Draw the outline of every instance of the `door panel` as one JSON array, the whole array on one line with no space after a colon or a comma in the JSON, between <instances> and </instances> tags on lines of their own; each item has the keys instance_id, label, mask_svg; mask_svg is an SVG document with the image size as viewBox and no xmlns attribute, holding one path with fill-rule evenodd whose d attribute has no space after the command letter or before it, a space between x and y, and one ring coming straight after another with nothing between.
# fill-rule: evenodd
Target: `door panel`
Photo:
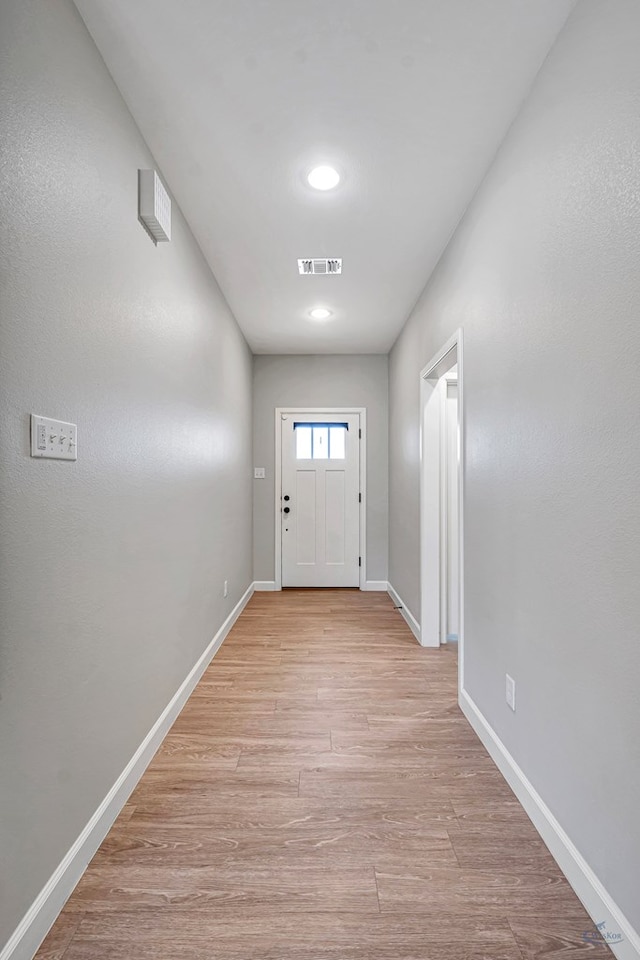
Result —
<instances>
[{"instance_id":1,"label":"door panel","mask_svg":"<svg viewBox=\"0 0 640 960\"><path fill-rule=\"evenodd\" d=\"M296 472L296 491L294 501L296 505L297 517L295 528L296 558L297 564L314 564L316 554L316 537L317 519L316 496L316 473L312 470L301 470Z\"/></svg>"},{"instance_id":2,"label":"door panel","mask_svg":"<svg viewBox=\"0 0 640 960\"><path fill-rule=\"evenodd\" d=\"M326 541L325 546L325 558L327 564L345 564L345 543L348 533L346 526L345 482L345 471L327 470L325 474L325 515L326 519L325 530Z\"/></svg>"},{"instance_id":3,"label":"door panel","mask_svg":"<svg viewBox=\"0 0 640 960\"><path fill-rule=\"evenodd\" d=\"M282 476L282 586L346 587L359 585L359 510L360 463L359 414L282 414L281 425Z\"/></svg>"}]
</instances>

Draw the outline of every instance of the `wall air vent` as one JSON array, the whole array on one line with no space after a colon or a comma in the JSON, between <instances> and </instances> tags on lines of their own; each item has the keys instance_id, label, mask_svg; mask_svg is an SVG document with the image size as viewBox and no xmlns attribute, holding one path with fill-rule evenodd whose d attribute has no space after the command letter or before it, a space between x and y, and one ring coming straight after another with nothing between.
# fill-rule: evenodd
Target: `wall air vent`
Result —
<instances>
[{"instance_id":1,"label":"wall air vent","mask_svg":"<svg viewBox=\"0 0 640 960\"><path fill-rule=\"evenodd\" d=\"M171 238L171 200L163 184L155 170L140 169L138 173L139 195L139 208L138 213L139 219L156 245L160 242L168 242Z\"/></svg>"},{"instance_id":2,"label":"wall air vent","mask_svg":"<svg viewBox=\"0 0 640 960\"><path fill-rule=\"evenodd\" d=\"M298 259L298 267L300 275L337 275L342 273L342 258L334 258L326 259Z\"/></svg>"}]
</instances>

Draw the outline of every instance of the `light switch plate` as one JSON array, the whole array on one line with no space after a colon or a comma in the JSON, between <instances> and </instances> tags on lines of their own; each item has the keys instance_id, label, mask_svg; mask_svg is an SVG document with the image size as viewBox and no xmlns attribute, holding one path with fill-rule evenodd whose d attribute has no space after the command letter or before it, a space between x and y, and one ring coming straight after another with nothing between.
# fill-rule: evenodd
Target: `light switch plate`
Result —
<instances>
[{"instance_id":1,"label":"light switch plate","mask_svg":"<svg viewBox=\"0 0 640 960\"><path fill-rule=\"evenodd\" d=\"M77 425L31 414L31 456L38 458L48 458L68 460L77 460Z\"/></svg>"},{"instance_id":2,"label":"light switch plate","mask_svg":"<svg viewBox=\"0 0 640 960\"><path fill-rule=\"evenodd\" d=\"M266 468L262 467L254 467L254 479L266 479Z\"/></svg>"}]
</instances>

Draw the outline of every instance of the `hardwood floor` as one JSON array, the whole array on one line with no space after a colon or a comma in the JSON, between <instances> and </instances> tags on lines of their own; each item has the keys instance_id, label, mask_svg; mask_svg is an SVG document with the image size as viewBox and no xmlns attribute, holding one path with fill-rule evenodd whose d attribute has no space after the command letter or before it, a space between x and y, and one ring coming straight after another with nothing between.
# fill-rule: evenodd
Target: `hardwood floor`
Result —
<instances>
[{"instance_id":1,"label":"hardwood floor","mask_svg":"<svg viewBox=\"0 0 640 960\"><path fill-rule=\"evenodd\" d=\"M386 595L335 590L256 594L218 653L38 953L39 960L287 960L529 960L540 957L570 960L612 955L604 942L585 943L594 926L456 704L456 652L421 649Z\"/></svg>"}]
</instances>

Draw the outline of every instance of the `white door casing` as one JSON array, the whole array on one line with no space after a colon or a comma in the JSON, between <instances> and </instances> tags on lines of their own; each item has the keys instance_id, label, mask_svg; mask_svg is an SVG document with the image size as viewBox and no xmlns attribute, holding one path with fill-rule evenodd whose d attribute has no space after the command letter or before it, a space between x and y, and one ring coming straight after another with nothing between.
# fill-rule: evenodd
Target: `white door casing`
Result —
<instances>
[{"instance_id":1,"label":"white door casing","mask_svg":"<svg viewBox=\"0 0 640 960\"><path fill-rule=\"evenodd\" d=\"M442 520L443 453L446 448L443 435L445 427L446 383L441 379L457 365L457 443L458 447L457 468L457 552L458 582L457 598L458 630L458 682L459 692L464 689L464 535L465 423L463 334L460 328L420 372L420 409L421 431L420 456L420 502L421 524L420 576L421 584L420 639L422 646L438 647L446 635L443 618L446 608L443 604L443 538L445 530Z\"/></svg>"},{"instance_id":2,"label":"white door casing","mask_svg":"<svg viewBox=\"0 0 640 960\"><path fill-rule=\"evenodd\" d=\"M445 640L458 639L459 627L459 597L458 512L459 452L458 431L458 387L457 380L446 380L445 419L445 450L444 461L445 471L444 498L445 528L444 549L446 565L445 573L446 601L445 617L443 617Z\"/></svg>"},{"instance_id":3,"label":"white door casing","mask_svg":"<svg viewBox=\"0 0 640 960\"><path fill-rule=\"evenodd\" d=\"M280 510L282 573L282 587L358 587L360 579L360 415L353 412L310 411L286 411L280 414L281 481L280 490Z\"/></svg>"}]
</instances>

